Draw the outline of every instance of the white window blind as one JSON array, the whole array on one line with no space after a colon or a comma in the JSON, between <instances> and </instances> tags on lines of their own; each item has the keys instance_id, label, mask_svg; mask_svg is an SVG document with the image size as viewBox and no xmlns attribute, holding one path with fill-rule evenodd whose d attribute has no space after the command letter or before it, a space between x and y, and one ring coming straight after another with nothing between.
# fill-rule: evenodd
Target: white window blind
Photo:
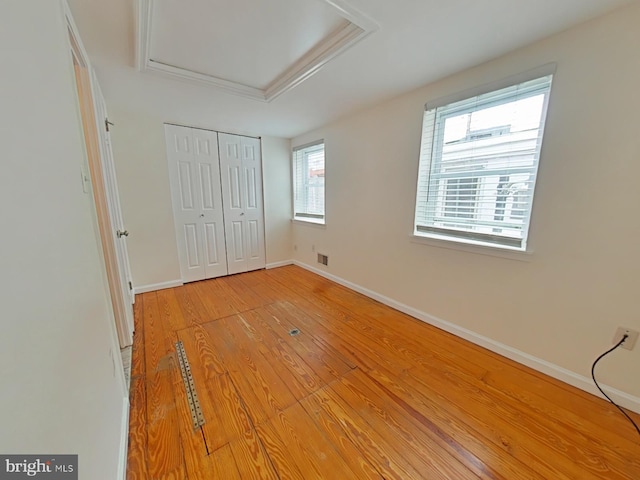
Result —
<instances>
[{"instance_id":1,"label":"white window blind","mask_svg":"<svg viewBox=\"0 0 640 480\"><path fill-rule=\"evenodd\" d=\"M294 207L294 218L319 223L324 223L325 207L325 171L324 142L322 141L295 148L293 152Z\"/></svg>"},{"instance_id":2,"label":"white window blind","mask_svg":"<svg viewBox=\"0 0 640 480\"><path fill-rule=\"evenodd\" d=\"M507 86L448 102L439 101L427 105L424 116L416 202L414 235L489 245L512 249L525 250L552 76L549 74Z\"/></svg>"}]
</instances>

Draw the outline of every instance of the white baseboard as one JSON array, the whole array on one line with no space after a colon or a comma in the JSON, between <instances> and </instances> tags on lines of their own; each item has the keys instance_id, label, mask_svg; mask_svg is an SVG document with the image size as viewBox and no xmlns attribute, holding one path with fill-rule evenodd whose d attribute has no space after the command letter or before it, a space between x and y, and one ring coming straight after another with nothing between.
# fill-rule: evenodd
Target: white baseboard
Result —
<instances>
[{"instance_id":1,"label":"white baseboard","mask_svg":"<svg viewBox=\"0 0 640 480\"><path fill-rule=\"evenodd\" d=\"M122 423L121 428L120 455L118 466L118 479L122 480L126 480L126 472L128 452L129 424L130 405L128 396L123 399Z\"/></svg>"},{"instance_id":2,"label":"white baseboard","mask_svg":"<svg viewBox=\"0 0 640 480\"><path fill-rule=\"evenodd\" d=\"M265 268L267 269L271 269L285 266L294 264L294 260L286 260L284 261L274 262L266 264Z\"/></svg>"},{"instance_id":3,"label":"white baseboard","mask_svg":"<svg viewBox=\"0 0 640 480\"><path fill-rule=\"evenodd\" d=\"M452 323L421 311L320 269L295 260L294 264L326 278L424 322L432 325L533 369L543 373L596 396L604 398L594 385L591 379L542 359L536 357ZM640 414L640 398L606 385L601 385L604 391L618 404Z\"/></svg>"},{"instance_id":4,"label":"white baseboard","mask_svg":"<svg viewBox=\"0 0 640 480\"><path fill-rule=\"evenodd\" d=\"M154 284L145 285L139 286L135 286L133 290L134 290L134 295L144 293L170 288L178 287L184 285L183 280L175 280Z\"/></svg>"}]
</instances>

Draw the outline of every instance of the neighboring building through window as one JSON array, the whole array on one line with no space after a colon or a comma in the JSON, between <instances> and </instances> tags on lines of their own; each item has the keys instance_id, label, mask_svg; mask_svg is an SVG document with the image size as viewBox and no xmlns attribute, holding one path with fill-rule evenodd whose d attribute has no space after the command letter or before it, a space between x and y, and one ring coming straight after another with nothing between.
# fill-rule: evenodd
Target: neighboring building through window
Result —
<instances>
[{"instance_id":1,"label":"neighboring building through window","mask_svg":"<svg viewBox=\"0 0 640 480\"><path fill-rule=\"evenodd\" d=\"M293 153L294 210L294 219L318 223L324 223L325 215L325 167L324 142L320 141L312 144L294 148Z\"/></svg>"},{"instance_id":2,"label":"neighboring building through window","mask_svg":"<svg viewBox=\"0 0 640 480\"><path fill-rule=\"evenodd\" d=\"M488 87L472 93L463 94L427 104L424 116L415 213L414 235L521 250L525 251L547 108L552 79L552 67L542 75L539 71L536 78L518 78L508 86Z\"/></svg>"}]
</instances>

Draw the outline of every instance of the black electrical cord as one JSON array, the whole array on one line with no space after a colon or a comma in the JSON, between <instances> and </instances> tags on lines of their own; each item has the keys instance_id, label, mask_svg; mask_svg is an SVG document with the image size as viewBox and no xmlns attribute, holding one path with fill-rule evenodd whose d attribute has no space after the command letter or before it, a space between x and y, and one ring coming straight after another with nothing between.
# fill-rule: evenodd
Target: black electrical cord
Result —
<instances>
[{"instance_id":1,"label":"black electrical cord","mask_svg":"<svg viewBox=\"0 0 640 480\"><path fill-rule=\"evenodd\" d=\"M628 337L626 333L619 342L614 346L605 352L600 355L594 362L592 366L591 371L592 378L595 384L598 389L604 396L610 402L630 421L635 428L638 434L640 435L640 429L633 419L618 405L605 393L599 385L595 377L595 368L598 362L604 357L616 349L621 346Z\"/></svg>"}]
</instances>

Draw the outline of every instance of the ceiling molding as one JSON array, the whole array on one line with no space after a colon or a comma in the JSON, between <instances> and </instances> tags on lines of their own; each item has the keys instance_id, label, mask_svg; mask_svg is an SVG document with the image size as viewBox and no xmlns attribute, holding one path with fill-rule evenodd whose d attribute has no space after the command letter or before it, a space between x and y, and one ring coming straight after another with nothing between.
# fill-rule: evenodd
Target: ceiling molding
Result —
<instances>
[{"instance_id":1,"label":"ceiling molding","mask_svg":"<svg viewBox=\"0 0 640 480\"><path fill-rule=\"evenodd\" d=\"M369 18L349 5L345 0L321 0L335 9L337 14L346 20L345 24L332 32L319 43L275 78L263 89L247 85L211 75L156 61L150 58L153 4L154 0L137 0L137 12L136 65L141 72L151 72L175 79L223 89L231 93L260 101L269 102L298 85L316 73L331 60L341 54L378 29L378 25Z\"/></svg>"}]
</instances>

